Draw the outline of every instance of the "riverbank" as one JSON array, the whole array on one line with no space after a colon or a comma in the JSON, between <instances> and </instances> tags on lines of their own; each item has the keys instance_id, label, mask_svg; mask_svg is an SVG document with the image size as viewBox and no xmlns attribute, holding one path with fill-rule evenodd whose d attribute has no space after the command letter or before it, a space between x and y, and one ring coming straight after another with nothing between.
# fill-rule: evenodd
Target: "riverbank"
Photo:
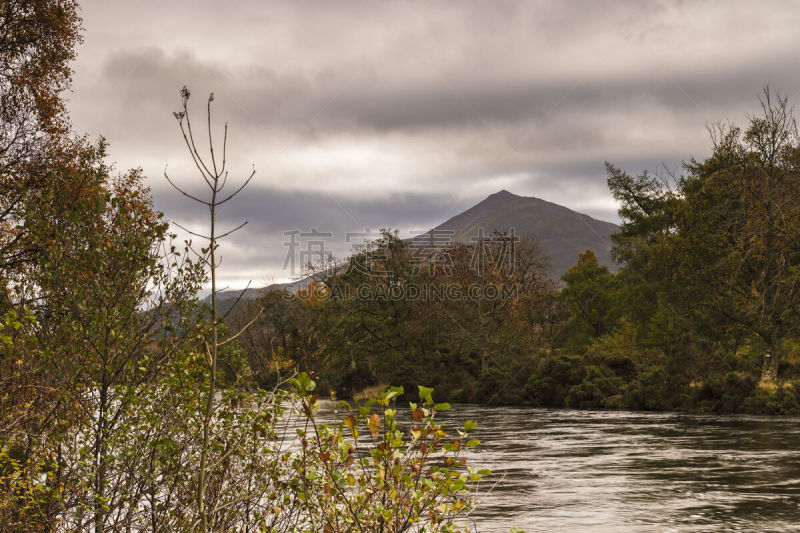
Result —
<instances>
[{"instance_id":1,"label":"riverbank","mask_svg":"<svg viewBox=\"0 0 800 533\"><path fill-rule=\"evenodd\" d=\"M650 394L640 388L617 386L627 393L604 393L602 388L591 380L574 383L568 382L556 383L552 380L546 382L547 388L522 394L513 389L506 390L498 389L492 398L499 401L474 402L457 397L445 398L456 403L470 403L488 406L508 406L513 407L623 411L676 412L691 414L741 414L779 416L800 416L800 380L784 380L775 384L758 382L755 378L739 373L729 373L706 380L691 382L682 389L674 389L670 395L664 395L664 384L653 388ZM365 388L355 393L352 399L360 401L376 397L387 388L381 384Z\"/></svg>"}]
</instances>

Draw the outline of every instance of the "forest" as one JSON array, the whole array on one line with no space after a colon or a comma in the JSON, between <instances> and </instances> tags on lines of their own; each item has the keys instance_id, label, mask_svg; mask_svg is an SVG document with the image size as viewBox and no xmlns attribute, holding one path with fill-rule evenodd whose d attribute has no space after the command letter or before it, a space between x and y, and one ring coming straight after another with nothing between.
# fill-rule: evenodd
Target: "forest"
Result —
<instances>
[{"instance_id":1,"label":"forest","mask_svg":"<svg viewBox=\"0 0 800 533\"><path fill-rule=\"evenodd\" d=\"M800 144L790 101L766 87L760 99L760 109L744 127L718 122L709 127L711 155L701 162L689 157L680 173L642 171L635 175L606 162L608 188L620 205L621 231L613 237L613 255L620 267L616 274L599 264L592 249L584 251L559 281L547 278L547 254L536 241L495 235L471 244L452 244L424 253L389 229L367 249L341 262L311 267L312 285L294 295L274 289L255 301L243 301L228 321L237 326L258 307L263 315L240 339L256 381L271 384L283 368L300 368L317 377L324 392L349 397L389 383L433 385L448 401L554 407L800 414L800 350L797 309L800 302ZM391 298L392 290L413 288L424 297Z\"/></svg>"}]
</instances>

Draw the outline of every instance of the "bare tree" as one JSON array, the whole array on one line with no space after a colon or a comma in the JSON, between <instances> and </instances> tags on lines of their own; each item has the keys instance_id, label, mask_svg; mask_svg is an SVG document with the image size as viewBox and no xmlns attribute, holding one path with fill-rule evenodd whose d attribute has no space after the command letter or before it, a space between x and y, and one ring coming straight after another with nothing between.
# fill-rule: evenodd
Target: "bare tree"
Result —
<instances>
[{"instance_id":1,"label":"bare tree","mask_svg":"<svg viewBox=\"0 0 800 533\"><path fill-rule=\"evenodd\" d=\"M188 192L174 183L165 170L164 176L171 185L185 196L207 207L209 211L209 228L207 234L192 231L176 223L176 225L191 235L208 241L208 246L194 251L209 270L211 285L211 342L205 342L204 349L210 372L209 384L203 422L203 433L200 451L200 467L196 499L200 531L208 532L208 515L205 498L206 486L206 472L208 457L210 430L216 407L217 376L219 348L232 341L257 319L258 315L242 327L238 332L224 340L220 340L220 323L225 318L218 315L217 296L217 270L220 262L217 253L218 241L232 234L246 225L247 221L228 231L219 234L217 227L217 211L220 206L232 199L245 188L255 175L254 168L239 187L229 194L223 192L228 181L227 158L227 122L224 127L223 140L220 164L216 153L212 132L211 105L214 100L214 94L210 93L207 104L208 155L204 157L199 152L191 124L188 106L190 91L185 85L181 90L182 110L173 114L178 121L181 133L194 163L208 188L208 198L203 199Z\"/></svg>"}]
</instances>

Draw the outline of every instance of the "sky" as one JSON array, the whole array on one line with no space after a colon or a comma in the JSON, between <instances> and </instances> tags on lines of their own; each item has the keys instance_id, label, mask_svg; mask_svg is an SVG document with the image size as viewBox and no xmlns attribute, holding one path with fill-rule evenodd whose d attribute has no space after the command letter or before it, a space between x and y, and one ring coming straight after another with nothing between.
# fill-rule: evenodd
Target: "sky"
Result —
<instances>
[{"instance_id":1,"label":"sky","mask_svg":"<svg viewBox=\"0 0 800 533\"><path fill-rule=\"evenodd\" d=\"M791 98L800 98L800 2L610 1L328 1L89 0L82 3L85 32L78 54L69 105L75 131L107 138L117 170L142 167L157 206L172 221L200 232L207 225L208 211L170 188L163 172L192 193L203 194L203 182L192 163L172 113L180 109L180 87L190 87L189 111L196 125L204 124L208 93L216 95L211 114L217 143L227 121L230 191L255 168L256 175L242 194L222 207L219 221L223 229L249 223L221 244L220 278L231 288L293 279L289 256L319 240L337 257L352 250L345 233L396 227L404 236L433 227L501 189L558 203L603 220L618 222L615 203L606 187L605 160L636 174L643 170L681 172L681 161L708 156L711 146L706 126L718 120L742 124L759 109L758 97L765 84ZM301 247L291 247L286 232L315 230L330 237L300 239Z\"/></svg>"}]
</instances>

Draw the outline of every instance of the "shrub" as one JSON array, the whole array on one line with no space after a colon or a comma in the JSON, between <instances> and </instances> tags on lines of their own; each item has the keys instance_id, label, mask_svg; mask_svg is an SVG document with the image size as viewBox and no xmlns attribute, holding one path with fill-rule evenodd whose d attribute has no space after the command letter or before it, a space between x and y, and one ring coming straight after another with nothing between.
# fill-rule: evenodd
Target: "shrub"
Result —
<instances>
[{"instance_id":1,"label":"shrub","mask_svg":"<svg viewBox=\"0 0 800 533\"><path fill-rule=\"evenodd\" d=\"M742 410L746 399L755 392L756 381L753 377L734 372L729 372L722 376L713 376L705 381L695 391L690 401L693 408L701 411L712 412L738 412Z\"/></svg>"},{"instance_id":2,"label":"shrub","mask_svg":"<svg viewBox=\"0 0 800 533\"><path fill-rule=\"evenodd\" d=\"M397 418L396 399L404 393L403 387L391 387L376 400L369 400L353 409L346 401L339 403L348 414L336 425L319 424L315 414L320 404L312 393L315 384L306 376L302 375L292 381L301 393L301 413L306 421L305 428L297 430L302 449L289 460L298 477L293 488L300 501L302 520L315 531L416 531L422 528L426 531L455 531L457 519L465 515L476 504L472 496L483 476L490 475L490 470L474 470L460 454L464 449L478 445L479 441L468 436L478 423L467 421L462 428L451 433L435 420L436 413L451 408L448 404L435 404L432 399L433 389L419 386L419 403L411 403L410 423L402 428ZM469 527L462 525L459 530L466 531Z\"/></svg>"},{"instance_id":3,"label":"shrub","mask_svg":"<svg viewBox=\"0 0 800 533\"><path fill-rule=\"evenodd\" d=\"M570 387L581 384L585 374L584 361L583 357L554 354L543 359L538 369L528 380L526 387L535 404L543 406L560 407L565 406Z\"/></svg>"},{"instance_id":4,"label":"shrub","mask_svg":"<svg viewBox=\"0 0 800 533\"><path fill-rule=\"evenodd\" d=\"M593 365L586 367L585 376L582 382L578 385L570 387L566 400L566 405L575 408L596 408L609 406L611 402L609 398L620 393L621 380L614 376L613 372L606 367Z\"/></svg>"}]
</instances>

